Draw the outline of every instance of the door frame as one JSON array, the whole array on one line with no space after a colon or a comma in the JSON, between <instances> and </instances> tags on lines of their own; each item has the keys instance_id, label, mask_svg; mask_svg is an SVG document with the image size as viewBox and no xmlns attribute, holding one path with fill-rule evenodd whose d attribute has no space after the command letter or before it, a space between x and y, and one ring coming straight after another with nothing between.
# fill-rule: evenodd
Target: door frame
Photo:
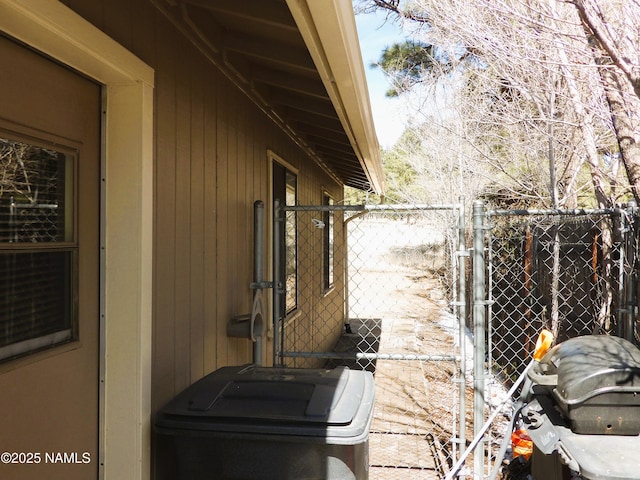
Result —
<instances>
[{"instance_id":1,"label":"door frame","mask_svg":"<svg viewBox=\"0 0 640 480\"><path fill-rule=\"evenodd\" d=\"M118 479L147 480L150 476L151 406L152 249L153 245L153 105L154 70L105 34L61 3L49 0L0 0L0 31L76 70L103 85L100 269L100 377L99 479Z\"/></svg>"}]
</instances>

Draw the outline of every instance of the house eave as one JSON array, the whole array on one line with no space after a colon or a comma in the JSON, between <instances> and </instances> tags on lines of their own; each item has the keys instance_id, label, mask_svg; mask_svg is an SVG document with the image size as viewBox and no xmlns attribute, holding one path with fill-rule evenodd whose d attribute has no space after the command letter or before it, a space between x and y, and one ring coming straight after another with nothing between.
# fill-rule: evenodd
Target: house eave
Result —
<instances>
[{"instance_id":1,"label":"house eave","mask_svg":"<svg viewBox=\"0 0 640 480\"><path fill-rule=\"evenodd\" d=\"M225 0L151 0L214 64L270 118L306 152L310 158L337 182L363 190L384 193L384 184L377 138L375 133L351 2L292 0L245 0L241 3Z\"/></svg>"},{"instance_id":2,"label":"house eave","mask_svg":"<svg viewBox=\"0 0 640 480\"><path fill-rule=\"evenodd\" d=\"M384 176L382 170L379 145L375 131L367 86L351 2L321 2L305 0L287 0L287 4L312 57L341 122L362 167L376 193L384 193Z\"/></svg>"}]
</instances>

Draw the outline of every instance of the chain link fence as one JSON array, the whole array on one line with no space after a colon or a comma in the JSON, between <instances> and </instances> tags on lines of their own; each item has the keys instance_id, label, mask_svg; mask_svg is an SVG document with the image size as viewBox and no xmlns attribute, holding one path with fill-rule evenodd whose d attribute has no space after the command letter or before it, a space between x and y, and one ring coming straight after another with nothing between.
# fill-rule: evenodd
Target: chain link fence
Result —
<instances>
[{"instance_id":1,"label":"chain link fence","mask_svg":"<svg viewBox=\"0 0 640 480\"><path fill-rule=\"evenodd\" d=\"M486 251L487 332L485 338L476 338L476 350L486 348L486 375L494 381L487 381L487 391L482 393L491 410L493 398L499 398L523 372L531 358L539 333L545 328L553 333L557 343L576 336L595 334L615 335L637 342L637 287L636 276L638 235L636 209L527 211L491 210L486 212L485 222L481 229L486 232ZM488 438L485 456L490 459L498 444L499 438ZM483 235L483 231L476 231L475 235Z\"/></svg>"},{"instance_id":2,"label":"chain link fence","mask_svg":"<svg viewBox=\"0 0 640 480\"><path fill-rule=\"evenodd\" d=\"M438 479L443 477L456 456L460 409L460 388L464 389L464 383L460 381L460 347L457 308L450 305L458 293L458 269L453 261L459 240L460 207L456 206L395 206L332 207L284 207L290 225L295 225L296 247L287 249L287 259L296 258L297 273L289 263L288 294L295 290L296 310L290 311L282 325L280 358L285 365L299 367L345 365L374 372L376 387L376 401L370 437L370 479Z\"/></svg>"},{"instance_id":3,"label":"chain link fence","mask_svg":"<svg viewBox=\"0 0 640 480\"><path fill-rule=\"evenodd\" d=\"M466 241L462 206L370 206L351 207L326 205L321 207L284 207L283 218L288 222L283 279L282 304L289 312L280 324L276 357L289 367L347 366L374 372L377 397L370 437L370 479L440 479L461 475L471 478L493 477L497 469L492 463L503 436L508 435L508 420L501 414L467 459L462 452L488 417L510 402L506 391L525 370L541 329L552 330L557 341L592 333L622 336L637 343L637 302L638 225L636 209L519 211L473 209L474 227ZM472 257L474 266L467 276L464 257ZM454 470L463 461L467 467Z\"/></svg>"},{"instance_id":4,"label":"chain link fence","mask_svg":"<svg viewBox=\"0 0 640 480\"><path fill-rule=\"evenodd\" d=\"M633 290L635 251L633 217L627 209L583 211L488 211L489 234L487 259L489 271L489 345L491 370L506 379L520 374L531 356L539 333L543 329L550 330L558 342L580 335L597 334L612 334L633 340L635 333L634 321L635 297Z\"/></svg>"}]
</instances>

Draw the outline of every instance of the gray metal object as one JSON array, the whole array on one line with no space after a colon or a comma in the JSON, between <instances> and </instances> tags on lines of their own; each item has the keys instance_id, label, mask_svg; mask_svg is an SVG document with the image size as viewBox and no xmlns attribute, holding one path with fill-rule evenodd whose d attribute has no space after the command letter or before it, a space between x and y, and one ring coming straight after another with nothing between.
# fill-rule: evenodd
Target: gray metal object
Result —
<instances>
[{"instance_id":1,"label":"gray metal object","mask_svg":"<svg viewBox=\"0 0 640 480\"><path fill-rule=\"evenodd\" d=\"M460 373L459 374L459 418L458 425L459 429L457 442L460 452L466 443L466 377L467 373L466 360L467 329L466 322L467 311L466 306L466 259L470 253L466 250L466 235L465 208L464 197L460 196L460 207L458 210L458 240L457 263L454 263L458 269L457 275L453 274L455 279L457 276L457 304L456 302L458 320L460 353L461 360L459 364ZM454 452L454 461L458 453Z\"/></svg>"},{"instance_id":2,"label":"gray metal object","mask_svg":"<svg viewBox=\"0 0 640 480\"><path fill-rule=\"evenodd\" d=\"M640 469L640 457L636 454L640 448L640 436L619 436L585 435L576 434L561 424L553 424L548 417L542 416L540 421L549 428L528 428L529 434L535 444L547 445L547 449L558 454L557 460L579 474L581 478L591 480L637 480Z\"/></svg>"},{"instance_id":3,"label":"gray metal object","mask_svg":"<svg viewBox=\"0 0 640 480\"><path fill-rule=\"evenodd\" d=\"M273 288L274 284L264 280L264 203L259 200L254 203L254 237L253 242L254 256L253 281L249 286L253 290L252 309L250 313L233 316L227 323L227 336L231 337L251 339L253 346L253 364L260 366L263 362L263 353L266 329L264 313L263 290Z\"/></svg>"},{"instance_id":4,"label":"gray metal object","mask_svg":"<svg viewBox=\"0 0 640 480\"><path fill-rule=\"evenodd\" d=\"M281 350L282 352L281 340L282 332L281 327L283 319L280 317L284 314L280 311L281 303L281 299L284 294L284 284L281 279L282 272L281 271L280 251L281 233L280 226L284 221L284 212L281 207L280 202L277 198L274 202L273 219L273 274L274 282L272 307L273 313L273 330L274 334L273 343L273 365L276 366L282 365L282 361Z\"/></svg>"},{"instance_id":5,"label":"gray metal object","mask_svg":"<svg viewBox=\"0 0 640 480\"><path fill-rule=\"evenodd\" d=\"M264 266L264 203L258 200L254 204L254 283L252 287L254 291L253 296L253 303L250 321L250 337L253 343L253 363L256 365L262 365L263 349L266 328L264 319L263 292L264 288L269 288L270 285L264 285Z\"/></svg>"},{"instance_id":6,"label":"gray metal object","mask_svg":"<svg viewBox=\"0 0 640 480\"><path fill-rule=\"evenodd\" d=\"M485 217L483 202L476 201L473 205L473 221L474 239L473 262L473 318L475 347L474 356L474 434L478 444L482 445L485 399L485 341L486 303L485 265L484 246L485 228L484 221ZM481 479L484 465L484 457L483 446L474 454L474 475Z\"/></svg>"},{"instance_id":7,"label":"gray metal object","mask_svg":"<svg viewBox=\"0 0 640 480\"><path fill-rule=\"evenodd\" d=\"M538 365L541 373L531 377L536 380L549 376L552 380L547 388L565 417L570 423L572 431L579 434L636 435L640 434L640 350L625 339L608 336L584 336L567 340L551 349Z\"/></svg>"}]
</instances>

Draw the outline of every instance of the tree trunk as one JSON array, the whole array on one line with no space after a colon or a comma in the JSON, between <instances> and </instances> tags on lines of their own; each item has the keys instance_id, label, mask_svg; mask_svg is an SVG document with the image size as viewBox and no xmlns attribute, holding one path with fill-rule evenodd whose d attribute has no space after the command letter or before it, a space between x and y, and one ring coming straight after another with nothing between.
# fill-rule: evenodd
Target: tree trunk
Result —
<instances>
[{"instance_id":1,"label":"tree trunk","mask_svg":"<svg viewBox=\"0 0 640 480\"><path fill-rule=\"evenodd\" d=\"M637 112L640 112L640 102L634 97L624 95L625 87L628 83L625 78L621 78L619 74L611 67L601 69L600 71L611 113L612 121L622 159L635 200L640 204L640 122L637 117ZM635 114L635 118L631 116L633 111Z\"/></svg>"},{"instance_id":2,"label":"tree trunk","mask_svg":"<svg viewBox=\"0 0 640 480\"><path fill-rule=\"evenodd\" d=\"M600 208L605 208L609 207L611 202L606 192L606 184L605 177L600 168L599 161L599 156L592 121L592 115L587 111L580 95L577 81L570 67L570 63L560 37L554 38L558 56L561 62L560 67L563 76L567 84L569 95L581 134L586 156L590 166L591 176L596 199Z\"/></svg>"}]
</instances>

